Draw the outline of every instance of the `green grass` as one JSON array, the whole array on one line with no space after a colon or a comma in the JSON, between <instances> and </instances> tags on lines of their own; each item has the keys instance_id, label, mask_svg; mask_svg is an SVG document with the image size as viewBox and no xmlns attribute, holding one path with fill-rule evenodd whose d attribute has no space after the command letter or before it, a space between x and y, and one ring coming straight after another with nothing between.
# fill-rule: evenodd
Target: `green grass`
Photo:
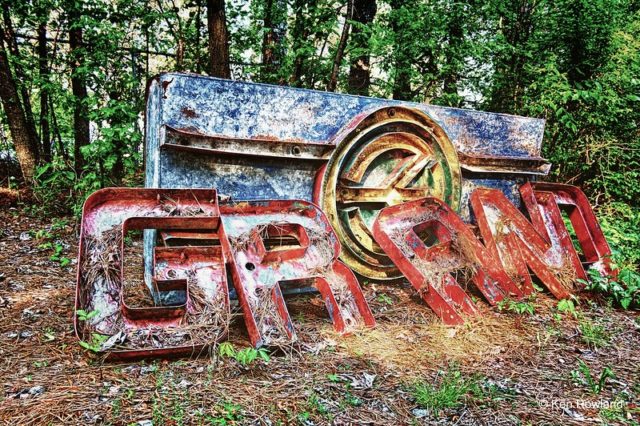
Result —
<instances>
[{"instance_id":1,"label":"green grass","mask_svg":"<svg viewBox=\"0 0 640 426\"><path fill-rule=\"evenodd\" d=\"M470 398L481 397L483 392L477 377L466 378L456 369L451 369L444 374L438 384L432 384L421 382L415 383L412 387L411 391L417 404L423 408L428 409L437 414L445 409L456 408L460 406Z\"/></svg>"},{"instance_id":2,"label":"green grass","mask_svg":"<svg viewBox=\"0 0 640 426\"><path fill-rule=\"evenodd\" d=\"M605 327L588 319L581 319L579 323L579 328L583 342L594 348L608 347L610 339Z\"/></svg>"}]
</instances>

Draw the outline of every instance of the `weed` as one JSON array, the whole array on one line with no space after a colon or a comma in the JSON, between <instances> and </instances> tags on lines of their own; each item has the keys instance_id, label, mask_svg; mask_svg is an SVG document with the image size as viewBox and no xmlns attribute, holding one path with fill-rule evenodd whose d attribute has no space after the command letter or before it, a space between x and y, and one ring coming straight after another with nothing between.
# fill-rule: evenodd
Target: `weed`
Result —
<instances>
[{"instance_id":1,"label":"weed","mask_svg":"<svg viewBox=\"0 0 640 426\"><path fill-rule=\"evenodd\" d=\"M121 397L117 397L112 401L111 408L111 417L116 418L120 416L122 406L122 402L120 398Z\"/></svg>"},{"instance_id":2,"label":"weed","mask_svg":"<svg viewBox=\"0 0 640 426\"><path fill-rule=\"evenodd\" d=\"M451 408L455 408L463 404L469 395L478 396L482 396L482 390L478 383L477 378L465 378L458 370L454 368L445 373L442 377L438 385L430 384L421 382L414 384L411 390L417 404L436 413L440 413L444 409Z\"/></svg>"},{"instance_id":3,"label":"weed","mask_svg":"<svg viewBox=\"0 0 640 426\"><path fill-rule=\"evenodd\" d=\"M378 302L383 303L387 305L391 305L393 304L393 300L386 294L384 293L382 293L378 295L376 299Z\"/></svg>"},{"instance_id":4,"label":"weed","mask_svg":"<svg viewBox=\"0 0 640 426\"><path fill-rule=\"evenodd\" d=\"M600 374L598 379L596 380L588 366L582 360L578 360L578 368L571 371L571 377L574 384L585 386L595 395L600 394L604 388L607 378L615 378L615 375L610 367L604 367Z\"/></svg>"},{"instance_id":5,"label":"weed","mask_svg":"<svg viewBox=\"0 0 640 426\"><path fill-rule=\"evenodd\" d=\"M164 405L160 396L154 393L152 399L152 420L153 424L164 424Z\"/></svg>"},{"instance_id":6,"label":"weed","mask_svg":"<svg viewBox=\"0 0 640 426\"><path fill-rule=\"evenodd\" d=\"M341 378L336 374L328 374L326 377L330 382L335 383L341 382Z\"/></svg>"},{"instance_id":7,"label":"weed","mask_svg":"<svg viewBox=\"0 0 640 426\"><path fill-rule=\"evenodd\" d=\"M591 347L596 348L608 346L609 342L609 337L603 325L596 324L588 319L581 319L579 323L579 328L582 338L583 342L584 342Z\"/></svg>"},{"instance_id":8,"label":"weed","mask_svg":"<svg viewBox=\"0 0 640 426\"><path fill-rule=\"evenodd\" d=\"M535 312L535 309L533 303L535 299L535 295L532 295L526 300L519 301L508 298L501 300L497 305L499 311L506 311L521 315L527 314L532 316Z\"/></svg>"},{"instance_id":9,"label":"weed","mask_svg":"<svg viewBox=\"0 0 640 426\"><path fill-rule=\"evenodd\" d=\"M598 414L602 421L604 425L608 425L610 421L615 423L613 424L626 424L638 426L638 423L632 420L627 415L628 408L627 403L624 399L618 396L606 406L601 409Z\"/></svg>"},{"instance_id":10,"label":"weed","mask_svg":"<svg viewBox=\"0 0 640 426\"><path fill-rule=\"evenodd\" d=\"M222 342L218 347L218 355L221 357L225 357L234 358L236 353L235 348L234 348L232 343L228 342Z\"/></svg>"},{"instance_id":11,"label":"weed","mask_svg":"<svg viewBox=\"0 0 640 426\"><path fill-rule=\"evenodd\" d=\"M45 342L49 342L54 341L56 337L55 334L54 330L50 327L46 327L43 331L42 338Z\"/></svg>"},{"instance_id":12,"label":"weed","mask_svg":"<svg viewBox=\"0 0 640 426\"><path fill-rule=\"evenodd\" d=\"M319 414L324 416L329 414L329 410L328 409L323 403L320 399L317 394L313 393L309 396L307 403L308 407L313 411L317 412Z\"/></svg>"},{"instance_id":13,"label":"weed","mask_svg":"<svg viewBox=\"0 0 640 426\"><path fill-rule=\"evenodd\" d=\"M311 414L307 411L305 411L297 415L297 418L300 423L305 424L308 422L311 416Z\"/></svg>"},{"instance_id":14,"label":"weed","mask_svg":"<svg viewBox=\"0 0 640 426\"><path fill-rule=\"evenodd\" d=\"M42 241L38 246L39 249L53 251L49 260L57 262L62 267L68 266L72 261L64 255L65 249L64 245L56 239L59 235L59 232L67 226L69 220L63 219L55 219L49 230L43 229L34 232L30 231L30 235L36 239Z\"/></svg>"},{"instance_id":15,"label":"weed","mask_svg":"<svg viewBox=\"0 0 640 426\"><path fill-rule=\"evenodd\" d=\"M91 339L89 342L83 341L79 341L80 346L90 351L95 352L99 352L102 345L108 338L109 336L104 335L97 333L91 333Z\"/></svg>"},{"instance_id":16,"label":"weed","mask_svg":"<svg viewBox=\"0 0 640 426\"><path fill-rule=\"evenodd\" d=\"M172 404L173 414L170 418L174 421L176 425L181 426L185 424L185 415L186 411L185 407L188 403L188 395L186 394L182 395L178 394L173 398Z\"/></svg>"},{"instance_id":17,"label":"weed","mask_svg":"<svg viewBox=\"0 0 640 426\"><path fill-rule=\"evenodd\" d=\"M357 397L348 392L347 393L345 397L345 401L351 406L357 407L358 406L362 405L362 401Z\"/></svg>"},{"instance_id":18,"label":"weed","mask_svg":"<svg viewBox=\"0 0 640 426\"><path fill-rule=\"evenodd\" d=\"M237 361L244 366L248 366L258 359L262 359L266 363L268 363L270 359L268 352L263 348L258 349L252 348L246 348L237 352L235 356L236 361Z\"/></svg>"},{"instance_id":19,"label":"weed","mask_svg":"<svg viewBox=\"0 0 640 426\"><path fill-rule=\"evenodd\" d=\"M220 405L218 405L216 410L220 414L215 416L209 415L204 415L205 419L209 424L214 425L229 425L242 420L241 411L242 407L228 402L225 402Z\"/></svg>"},{"instance_id":20,"label":"weed","mask_svg":"<svg viewBox=\"0 0 640 426\"><path fill-rule=\"evenodd\" d=\"M575 318L577 318L578 314L576 308L576 304L575 304L573 299L569 298L571 299L565 299L559 300L556 307L559 313L568 313L574 317Z\"/></svg>"},{"instance_id":21,"label":"weed","mask_svg":"<svg viewBox=\"0 0 640 426\"><path fill-rule=\"evenodd\" d=\"M631 306L640 304L640 274L629 269L623 269L618 272L618 280L611 279L613 277L603 276L595 267L588 270L589 281L577 280L585 285L587 290L603 294L614 302L619 304L623 309L627 309Z\"/></svg>"},{"instance_id":22,"label":"weed","mask_svg":"<svg viewBox=\"0 0 640 426\"><path fill-rule=\"evenodd\" d=\"M95 317L99 314L99 310L93 310L89 312L88 312L84 310L78 310L77 309L76 314L81 321L86 321Z\"/></svg>"},{"instance_id":23,"label":"weed","mask_svg":"<svg viewBox=\"0 0 640 426\"><path fill-rule=\"evenodd\" d=\"M232 358L241 364L246 367L259 359L267 363L271 360L268 351L263 348L258 349L252 348L247 348L237 351L230 342L223 342L218 347L218 356L223 357Z\"/></svg>"}]
</instances>

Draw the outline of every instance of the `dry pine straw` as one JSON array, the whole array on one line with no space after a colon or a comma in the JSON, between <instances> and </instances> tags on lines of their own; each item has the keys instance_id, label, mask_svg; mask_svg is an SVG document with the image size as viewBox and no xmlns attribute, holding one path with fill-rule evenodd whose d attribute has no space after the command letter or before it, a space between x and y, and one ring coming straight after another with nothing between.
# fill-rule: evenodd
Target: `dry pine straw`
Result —
<instances>
[{"instance_id":1,"label":"dry pine straw","mask_svg":"<svg viewBox=\"0 0 640 426\"><path fill-rule=\"evenodd\" d=\"M606 365L612 366L618 381L631 387L639 381L637 313L582 306L585 318L603 325L611 339L610 346L595 350L582 342L576 320L566 315L559 324L550 319L555 301L543 295L536 300L536 316L520 318L510 314L495 314L482 304L482 318L458 328L443 327L410 287L387 285L365 285L364 289L378 323L378 328L343 338L334 334L320 298L290 300L289 307L299 338L298 351L274 356L268 365L257 363L246 370L233 360L213 361L207 358L157 363L152 369L142 363L102 364L79 347L71 326L75 280L73 267L63 269L48 260L50 253L37 249L37 241L20 241L17 236L27 229L41 229L48 224L21 216L16 219L0 211L0 217L12 239L0 236L0 259L5 277L0 283L0 297L10 301L0 312L0 378L4 391L0 405L0 424L88 424L95 417L123 424L153 418L153 412L163 414L166 425L176 421L169 418L182 410L186 425L199 423L198 410L214 416L224 416L224 401L240 405L241 423L266 424L267 420L295 424L297 415L308 412L315 424L329 424L328 416L319 412L311 401L319 401L333 414L335 424L407 424L417 421L411 411L416 407L409 385L417 380L435 384L438 372L456 361L465 377L478 374L517 391L511 399L501 399L482 406L473 402L438 419L427 417L422 423L481 424L514 424L514 417L531 424L583 424L559 410L542 410L535 405L539 395L562 400L611 400L613 388L622 389L623 385L610 383L600 396L593 396L583 387L573 385L568 374L582 358L596 374ZM232 343L238 348L249 345L240 317L229 330ZM364 373L377 375L371 390L346 386L359 381ZM12 396L37 386L45 387L41 395L22 398ZM347 393L359 398L361 405L354 406L344 403ZM31 332L29 337L9 338L9 332ZM587 418L597 417L597 412L581 411ZM379 300L382 293L392 300L391 304ZM66 240L74 241L71 230Z\"/></svg>"}]
</instances>

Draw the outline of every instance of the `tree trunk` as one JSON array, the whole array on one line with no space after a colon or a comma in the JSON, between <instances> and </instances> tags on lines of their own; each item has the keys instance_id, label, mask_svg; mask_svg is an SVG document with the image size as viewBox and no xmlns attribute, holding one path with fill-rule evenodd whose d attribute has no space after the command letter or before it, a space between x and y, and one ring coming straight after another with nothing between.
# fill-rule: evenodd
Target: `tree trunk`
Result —
<instances>
[{"instance_id":1,"label":"tree trunk","mask_svg":"<svg viewBox=\"0 0 640 426\"><path fill-rule=\"evenodd\" d=\"M497 60L493 87L488 105L488 109L495 112L514 113L518 112L522 91L525 85L524 66L527 60L526 54L533 29L533 14L535 7L535 2L528 0L523 0L510 4L511 8L500 12L499 17L502 23L500 31L510 49L509 53L500 55Z\"/></svg>"},{"instance_id":2,"label":"tree trunk","mask_svg":"<svg viewBox=\"0 0 640 426\"><path fill-rule=\"evenodd\" d=\"M227 28L225 12L225 0L207 0L207 9L208 37L209 43L208 47L209 55L209 75L224 78L230 78L229 49Z\"/></svg>"},{"instance_id":3,"label":"tree trunk","mask_svg":"<svg viewBox=\"0 0 640 426\"><path fill-rule=\"evenodd\" d=\"M27 121L14 79L9 66L8 57L5 48L4 29L0 28L3 32L0 35L0 96L9 126L13 143L25 182L29 186L31 186L37 162L37 153L34 149L37 145L37 140L32 140L33 135L29 130Z\"/></svg>"},{"instance_id":4,"label":"tree trunk","mask_svg":"<svg viewBox=\"0 0 640 426\"><path fill-rule=\"evenodd\" d=\"M351 57L351 64L348 81L348 93L366 96L369 94L370 79L369 32L361 30L360 26L354 26L351 31L351 39L355 54ZM376 0L355 0L354 5L354 9L353 20L364 26L368 25L372 23L376 14L377 10Z\"/></svg>"},{"instance_id":5,"label":"tree trunk","mask_svg":"<svg viewBox=\"0 0 640 426\"><path fill-rule=\"evenodd\" d=\"M76 10L72 15L72 26L69 32L69 40L71 52L72 92L74 96L74 164L77 175L81 173L84 165L84 159L81 150L82 147L87 146L90 142L90 127L88 117L87 101L88 95L84 75L78 70L82 65L84 61L84 54L82 46L82 28L77 25L79 14Z\"/></svg>"},{"instance_id":6,"label":"tree trunk","mask_svg":"<svg viewBox=\"0 0 640 426\"><path fill-rule=\"evenodd\" d=\"M31 105L30 94L25 83L29 81L22 67L19 63L14 63L15 78L14 83L18 92L21 106L26 122L29 135L29 139L34 145L30 148L35 154L36 158L36 162L40 162L40 154L38 144L38 139ZM17 58L21 57L15 32L11 21L9 7L8 3L3 3L3 7L2 11L4 24L4 28L2 29L4 40L10 54Z\"/></svg>"},{"instance_id":7,"label":"tree trunk","mask_svg":"<svg viewBox=\"0 0 640 426\"><path fill-rule=\"evenodd\" d=\"M341 36L334 59L333 68L327 87L327 91L334 92L337 86L337 81L339 70L344 54L348 38L350 26L350 22L353 17L353 12L354 0L348 0L347 7L347 12L345 18L345 22L343 27Z\"/></svg>"},{"instance_id":8,"label":"tree trunk","mask_svg":"<svg viewBox=\"0 0 640 426\"><path fill-rule=\"evenodd\" d=\"M58 153L62 158L65 164L67 164L69 159L66 150L64 146L58 124L52 97L49 97L49 108L51 119L52 128L52 132L57 143L57 149Z\"/></svg>"},{"instance_id":9,"label":"tree trunk","mask_svg":"<svg viewBox=\"0 0 640 426\"><path fill-rule=\"evenodd\" d=\"M116 139L113 141L114 145L113 153L117 156L111 171L113 181L116 185L120 185L125 174L124 157L126 150L125 142L120 139ZM120 114L115 114L110 118L109 123L112 128L117 128L123 125L125 121ZM121 94L115 90L109 93L109 97L116 104L121 101Z\"/></svg>"},{"instance_id":10,"label":"tree trunk","mask_svg":"<svg viewBox=\"0 0 640 426\"><path fill-rule=\"evenodd\" d=\"M294 63L294 69L289 81L290 85L297 87L302 87L302 77L304 70L305 55L303 51L303 48L309 36L310 22L308 15L312 7L315 7L315 0L310 1L300 0L295 0L294 6L295 22L292 35L293 42L292 45L295 56Z\"/></svg>"},{"instance_id":11,"label":"tree trunk","mask_svg":"<svg viewBox=\"0 0 640 426\"><path fill-rule=\"evenodd\" d=\"M41 146L45 163L51 161L51 142L49 121L48 112L48 91L49 73L47 57L47 53L46 22L40 24L38 28L38 57L39 61L40 91L40 134Z\"/></svg>"},{"instance_id":12,"label":"tree trunk","mask_svg":"<svg viewBox=\"0 0 640 426\"><path fill-rule=\"evenodd\" d=\"M286 24L287 2L283 0L266 0L264 14L264 30L262 50L262 56L263 68L261 74L261 81L271 83L281 83L278 75L278 71L281 64L283 53L283 41L286 31Z\"/></svg>"}]
</instances>

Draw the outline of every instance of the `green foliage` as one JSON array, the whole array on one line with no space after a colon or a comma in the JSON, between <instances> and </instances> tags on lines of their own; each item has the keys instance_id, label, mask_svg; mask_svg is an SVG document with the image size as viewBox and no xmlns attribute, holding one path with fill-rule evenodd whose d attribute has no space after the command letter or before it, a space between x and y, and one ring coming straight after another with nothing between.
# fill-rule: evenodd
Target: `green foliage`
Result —
<instances>
[{"instance_id":1,"label":"green foliage","mask_svg":"<svg viewBox=\"0 0 640 426\"><path fill-rule=\"evenodd\" d=\"M571 378L574 384L587 387L594 395L600 394L606 385L606 380L610 378L615 380L615 375L612 369L607 366L603 368L598 377L593 376L590 369L583 360L578 360L578 368L571 371Z\"/></svg>"},{"instance_id":2,"label":"green foliage","mask_svg":"<svg viewBox=\"0 0 640 426\"><path fill-rule=\"evenodd\" d=\"M393 303L393 299L386 294L384 293L380 293L376 298L377 301L384 304L388 305L392 305Z\"/></svg>"},{"instance_id":3,"label":"green foliage","mask_svg":"<svg viewBox=\"0 0 640 426\"><path fill-rule=\"evenodd\" d=\"M311 411L323 416L327 416L330 414L328 409L325 405L320 399L316 393L312 393L309 397L307 401L307 405L310 410Z\"/></svg>"},{"instance_id":4,"label":"green foliage","mask_svg":"<svg viewBox=\"0 0 640 426\"><path fill-rule=\"evenodd\" d=\"M234 359L241 364L246 367L250 365L259 359L266 363L270 362L270 357L268 352L265 348L256 349L251 347L236 351L231 342L223 342L218 347L218 356Z\"/></svg>"},{"instance_id":5,"label":"green foliage","mask_svg":"<svg viewBox=\"0 0 640 426\"><path fill-rule=\"evenodd\" d=\"M609 336L604 326L585 318L582 318L579 323L579 328L581 335L583 341L593 348L597 348L607 346L609 343Z\"/></svg>"},{"instance_id":6,"label":"green foliage","mask_svg":"<svg viewBox=\"0 0 640 426\"><path fill-rule=\"evenodd\" d=\"M266 363L268 363L270 359L268 352L263 348L258 349L252 348L246 348L236 352L235 359L244 366L248 366L258 359L260 359Z\"/></svg>"},{"instance_id":7,"label":"green foliage","mask_svg":"<svg viewBox=\"0 0 640 426\"><path fill-rule=\"evenodd\" d=\"M563 299L558 301L557 306L557 310L562 313L568 313L574 317L576 319L578 315L575 304L573 299Z\"/></svg>"},{"instance_id":8,"label":"green foliage","mask_svg":"<svg viewBox=\"0 0 640 426\"><path fill-rule=\"evenodd\" d=\"M613 202L600 207L598 211L598 217L601 227L612 250L612 259L614 266L618 268L618 278L604 277L594 268L588 271L589 278L588 282L582 281L589 290L605 295L625 309L640 305L640 274L638 268L640 264L640 209L620 202Z\"/></svg>"},{"instance_id":9,"label":"green foliage","mask_svg":"<svg viewBox=\"0 0 640 426\"><path fill-rule=\"evenodd\" d=\"M99 314L99 310L93 310L89 312L81 309L76 311L76 315L77 315L79 320L84 321L90 320L91 319L95 317Z\"/></svg>"},{"instance_id":10,"label":"green foliage","mask_svg":"<svg viewBox=\"0 0 640 426\"><path fill-rule=\"evenodd\" d=\"M619 202L613 202L600 206L597 212L599 222L613 253L613 261L622 271L627 270L634 272L639 272L638 268L640 264L640 208Z\"/></svg>"},{"instance_id":11,"label":"green foliage","mask_svg":"<svg viewBox=\"0 0 640 426\"><path fill-rule=\"evenodd\" d=\"M411 387L411 392L417 404L438 414L444 409L460 407L468 398L479 397L483 395L483 392L477 377L465 378L459 370L452 368L441 376L438 384L432 384L421 382L416 383Z\"/></svg>"},{"instance_id":12,"label":"green foliage","mask_svg":"<svg viewBox=\"0 0 640 426\"><path fill-rule=\"evenodd\" d=\"M626 269L619 271L619 279L615 280L610 277L603 276L598 270L592 268L588 270L589 280L577 280L585 285L587 290L593 291L598 293L602 293L620 305L623 309L627 309L631 306L637 306L640 302L640 274L630 270Z\"/></svg>"},{"instance_id":13,"label":"green foliage","mask_svg":"<svg viewBox=\"0 0 640 426\"><path fill-rule=\"evenodd\" d=\"M535 312L534 302L535 300L535 294L525 300L514 300L507 297L499 302L498 301L497 307L499 311L505 311L514 313L520 315L533 315Z\"/></svg>"},{"instance_id":14,"label":"green foliage","mask_svg":"<svg viewBox=\"0 0 640 426\"><path fill-rule=\"evenodd\" d=\"M234 348L232 343L230 342L222 342L218 347L218 355L221 357L225 357L234 358L236 354L235 348Z\"/></svg>"},{"instance_id":15,"label":"green foliage","mask_svg":"<svg viewBox=\"0 0 640 426\"><path fill-rule=\"evenodd\" d=\"M211 414L204 415L204 419L208 424L212 425L223 426L235 424L243 419L243 417L241 413L242 407L238 405L228 402L224 402L216 407L215 412L216 410L216 415L209 415Z\"/></svg>"},{"instance_id":16,"label":"green foliage","mask_svg":"<svg viewBox=\"0 0 640 426\"><path fill-rule=\"evenodd\" d=\"M110 337L108 336L96 333L92 333L90 341L79 341L79 345L85 349L95 353L99 352L103 343Z\"/></svg>"}]
</instances>

